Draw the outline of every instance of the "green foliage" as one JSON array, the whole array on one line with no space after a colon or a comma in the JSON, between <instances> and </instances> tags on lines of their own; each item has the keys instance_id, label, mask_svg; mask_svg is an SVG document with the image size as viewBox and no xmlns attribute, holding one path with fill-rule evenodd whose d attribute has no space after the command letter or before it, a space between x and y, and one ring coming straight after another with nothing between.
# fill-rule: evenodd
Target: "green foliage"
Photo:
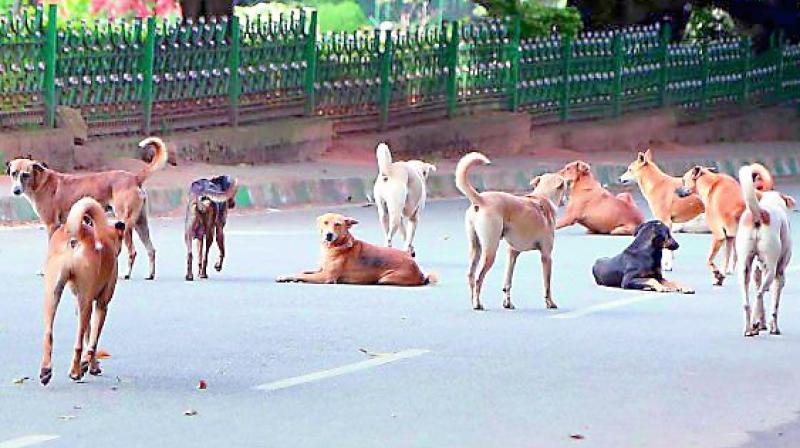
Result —
<instances>
[{"instance_id":1,"label":"green foliage","mask_svg":"<svg viewBox=\"0 0 800 448\"><path fill-rule=\"evenodd\" d=\"M522 37L544 36L549 35L554 29L565 34L577 34L582 27L581 15L576 8L570 7L561 8L546 6L535 0L522 1L518 0L481 0L477 2L486 9L488 15L500 18L511 16L520 16Z\"/></svg>"},{"instance_id":2,"label":"green foliage","mask_svg":"<svg viewBox=\"0 0 800 448\"><path fill-rule=\"evenodd\" d=\"M693 8L685 32L684 39L690 42L709 40L717 40L736 36L735 23L729 14L725 11L719 8L713 7Z\"/></svg>"},{"instance_id":3,"label":"green foliage","mask_svg":"<svg viewBox=\"0 0 800 448\"><path fill-rule=\"evenodd\" d=\"M337 31L354 31L368 25L368 21L366 16L358 3L351 0L347 0L336 3L319 3L317 7L318 11L319 25L320 32Z\"/></svg>"}]
</instances>

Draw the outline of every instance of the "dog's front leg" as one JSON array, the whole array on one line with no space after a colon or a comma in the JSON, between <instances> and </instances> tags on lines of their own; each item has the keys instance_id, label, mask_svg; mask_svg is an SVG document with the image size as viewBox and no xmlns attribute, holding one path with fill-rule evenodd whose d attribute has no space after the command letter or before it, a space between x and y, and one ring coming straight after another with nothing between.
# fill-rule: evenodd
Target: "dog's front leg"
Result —
<instances>
[{"instance_id":1,"label":"dog's front leg","mask_svg":"<svg viewBox=\"0 0 800 448\"><path fill-rule=\"evenodd\" d=\"M515 265L520 252L510 247L508 248L508 256L505 274L505 278L503 290L504 296L503 307L507 309L515 309L515 308L511 300L511 292L513 276Z\"/></svg>"},{"instance_id":2,"label":"dog's front leg","mask_svg":"<svg viewBox=\"0 0 800 448\"><path fill-rule=\"evenodd\" d=\"M315 272L305 272L292 276L280 276L276 278L276 282L295 282L319 284L325 284L336 283L339 276L330 271L319 270Z\"/></svg>"},{"instance_id":3,"label":"dog's front leg","mask_svg":"<svg viewBox=\"0 0 800 448\"><path fill-rule=\"evenodd\" d=\"M219 273L222 269L223 265L223 261L225 257L225 250L224 229L222 224L217 224L216 229L216 239L217 245L219 252L219 257L218 261L214 266L215 270Z\"/></svg>"},{"instance_id":4,"label":"dog's front leg","mask_svg":"<svg viewBox=\"0 0 800 448\"><path fill-rule=\"evenodd\" d=\"M578 221L578 217L574 216L568 208L566 214L558 219L556 225L556 229L559 229L576 224Z\"/></svg>"},{"instance_id":5,"label":"dog's front leg","mask_svg":"<svg viewBox=\"0 0 800 448\"><path fill-rule=\"evenodd\" d=\"M629 278L627 277L623 279L622 287L625 289L631 289L652 291L659 292L675 292L676 290L663 285L657 280L654 278L643 278L633 277Z\"/></svg>"},{"instance_id":6,"label":"dog's front leg","mask_svg":"<svg viewBox=\"0 0 800 448\"><path fill-rule=\"evenodd\" d=\"M552 298L551 286L552 268L552 259L550 250L542 250L541 255L541 261L543 273L543 280L545 296L545 304L548 309L557 309L557 305Z\"/></svg>"},{"instance_id":7,"label":"dog's front leg","mask_svg":"<svg viewBox=\"0 0 800 448\"><path fill-rule=\"evenodd\" d=\"M692 288L681 284L675 281L670 281L665 279L661 279L661 284L666 287L685 294L694 294L695 290Z\"/></svg>"},{"instance_id":8,"label":"dog's front leg","mask_svg":"<svg viewBox=\"0 0 800 448\"><path fill-rule=\"evenodd\" d=\"M193 281L194 277L193 276L193 267L192 269L193 259L192 236L188 231L185 237L186 248L187 250L187 263L185 281Z\"/></svg>"}]
</instances>

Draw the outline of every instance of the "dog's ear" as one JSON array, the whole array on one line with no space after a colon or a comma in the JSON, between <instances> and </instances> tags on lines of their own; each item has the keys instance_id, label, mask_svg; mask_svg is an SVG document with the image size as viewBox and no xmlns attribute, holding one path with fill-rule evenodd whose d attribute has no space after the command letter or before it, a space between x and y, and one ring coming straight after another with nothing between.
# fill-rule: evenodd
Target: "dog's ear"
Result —
<instances>
[{"instance_id":1,"label":"dog's ear","mask_svg":"<svg viewBox=\"0 0 800 448\"><path fill-rule=\"evenodd\" d=\"M541 180L541 176L540 175L532 178L529 183L530 187L535 189L537 187Z\"/></svg>"},{"instance_id":2,"label":"dog's ear","mask_svg":"<svg viewBox=\"0 0 800 448\"><path fill-rule=\"evenodd\" d=\"M645 154L641 152L638 152L637 159L638 162L643 163L646 161Z\"/></svg>"},{"instance_id":3,"label":"dog's ear","mask_svg":"<svg viewBox=\"0 0 800 448\"><path fill-rule=\"evenodd\" d=\"M6 161L6 175L10 175L10 161Z\"/></svg>"},{"instance_id":4,"label":"dog's ear","mask_svg":"<svg viewBox=\"0 0 800 448\"><path fill-rule=\"evenodd\" d=\"M33 167L34 171L41 172L42 172L47 168L45 164L41 162L36 162L38 163L33 164Z\"/></svg>"},{"instance_id":5,"label":"dog's ear","mask_svg":"<svg viewBox=\"0 0 800 448\"><path fill-rule=\"evenodd\" d=\"M428 168L428 174L432 173L437 171L437 169L435 165L433 164L426 164Z\"/></svg>"},{"instance_id":6,"label":"dog's ear","mask_svg":"<svg viewBox=\"0 0 800 448\"><path fill-rule=\"evenodd\" d=\"M643 228L646 223L644 222L642 222L636 227L633 233L634 236L638 236L640 232Z\"/></svg>"},{"instance_id":7,"label":"dog's ear","mask_svg":"<svg viewBox=\"0 0 800 448\"><path fill-rule=\"evenodd\" d=\"M579 174L584 175L586 175L590 173L590 166L587 162L579 161L577 165L577 169Z\"/></svg>"},{"instance_id":8,"label":"dog's ear","mask_svg":"<svg viewBox=\"0 0 800 448\"><path fill-rule=\"evenodd\" d=\"M781 198L783 199L786 204L787 208L792 209L794 208L796 204L796 200L791 196L784 194L785 193L780 193Z\"/></svg>"},{"instance_id":9,"label":"dog's ear","mask_svg":"<svg viewBox=\"0 0 800 448\"><path fill-rule=\"evenodd\" d=\"M648 161L646 162L652 161L652 152L650 148L649 148L645 151L644 156L644 161Z\"/></svg>"},{"instance_id":10,"label":"dog's ear","mask_svg":"<svg viewBox=\"0 0 800 448\"><path fill-rule=\"evenodd\" d=\"M696 166L692 168L691 172L691 176L693 180L695 180L701 176L702 172L702 167L698 166Z\"/></svg>"},{"instance_id":11,"label":"dog's ear","mask_svg":"<svg viewBox=\"0 0 800 448\"><path fill-rule=\"evenodd\" d=\"M711 167L706 167L707 170L712 173L717 174L719 173L719 171L718 167L714 166L709 166Z\"/></svg>"},{"instance_id":12,"label":"dog's ear","mask_svg":"<svg viewBox=\"0 0 800 448\"><path fill-rule=\"evenodd\" d=\"M350 217L346 217L345 220L345 225L349 228L359 223L359 221L355 219Z\"/></svg>"}]
</instances>

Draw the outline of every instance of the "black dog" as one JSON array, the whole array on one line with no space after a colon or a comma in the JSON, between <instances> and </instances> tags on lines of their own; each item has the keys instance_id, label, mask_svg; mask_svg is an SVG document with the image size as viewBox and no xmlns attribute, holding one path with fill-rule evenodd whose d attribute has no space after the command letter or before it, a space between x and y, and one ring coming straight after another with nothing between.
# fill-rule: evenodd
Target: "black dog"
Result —
<instances>
[{"instance_id":1,"label":"black dog","mask_svg":"<svg viewBox=\"0 0 800 448\"><path fill-rule=\"evenodd\" d=\"M197 240L198 268L200 278L207 278L207 268L210 248L216 237L219 254L219 259L214 267L217 271L221 271L225 254L224 228L226 224L228 209L234 208L238 185L236 180L228 176L220 176L210 179L198 179L191 184L185 222L185 241L187 249L187 272L185 277L187 281L193 280L192 264L193 260L192 244L193 240Z\"/></svg>"},{"instance_id":2,"label":"black dog","mask_svg":"<svg viewBox=\"0 0 800 448\"><path fill-rule=\"evenodd\" d=\"M596 261L593 267L593 274L597 284L602 286L619 287L626 289L647 290L661 292L680 292L689 294L694 293L692 289L667 280L662 276L661 263L663 249L676 250L680 247L672 236L669 228L660 221L654 220L639 224L634 233L634 241L620 254L611 258L602 258Z\"/></svg>"}]
</instances>

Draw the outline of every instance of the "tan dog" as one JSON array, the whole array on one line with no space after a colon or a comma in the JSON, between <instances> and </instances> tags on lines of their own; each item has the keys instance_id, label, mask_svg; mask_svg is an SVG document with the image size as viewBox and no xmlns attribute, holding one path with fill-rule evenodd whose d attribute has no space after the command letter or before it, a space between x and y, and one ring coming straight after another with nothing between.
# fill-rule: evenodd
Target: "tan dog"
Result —
<instances>
[{"instance_id":1,"label":"tan dog","mask_svg":"<svg viewBox=\"0 0 800 448\"><path fill-rule=\"evenodd\" d=\"M634 202L632 196L628 193L621 193L615 196L606 189L602 187L592 174L589 164L582 161L575 161L564 166L557 174L571 182L571 191L565 214L557 222L557 229L576 224L582 224L590 233L620 235L633 235L637 226L644 221L643 215Z\"/></svg>"},{"instance_id":2,"label":"tan dog","mask_svg":"<svg viewBox=\"0 0 800 448\"><path fill-rule=\"evenodd\" d=\"M702 200L696 195L692 195L682 198L674 194L675 190L683 185L680 177L673 177L663 172L653 160L651 150L647 149L644 153L639 152L636 159L628 166L627 171L618 179L623 183L636 181L655 218L663 223L673 231L672 223L685 223L694 219L704 212ZM672 269L673 254L671 250L665 249L662 264L663 269L668 271Z\"/></svg>"},{"instance_id":3,"label":"tan dog","mask_svg":"<svg viewBox=\"0 0 800 448\"><path fill-rule=\"evenodd\" d=\"M355 239L350 233L350 228L359 221L336 213L328 213L317 217L317 227L322 238L322 250L321 265L319 269L290 276L277 277L276 282L371 284L409 286L419 286L437 282L434 274L424 275L409 253L401 250L376 246Z\"/></svg>"},{"instance_id":4,"label":"tan dog","mask_svg":"<svg viewBox=\"0 0 800 448\"><path fill-rule=\"evenodd\" d=\"M58 305L65 287L69 285L77 299L78 319L79 323L69 377L74 380L80 380L87 369L92 376L102 373L96 358L97 346L117 280L117 261L125 231L125 224L121 222L109 226L103 207L96 201L88 197L79 200L71 207L64 226L59 227L50 238L45 274L44 319L45 326L44 339L44 349L40 372L40 382L46 386L52 378L52 357L53 325ZM84 344L88 346L83 354Z\"/></svg>"},{"instance_id":5,"label":"tan dog","mask_svg":"<svg viewBox=\"0 0 800 448\"><path fill-rule=\"evenodd\" d=\"M226 252L224 230L227 220L228 210L235 207L235 198L238 187L237 181L229 176L220 176L210 179L199 179L193 182L190 188L185 220L185 241L187 252L187 270L185 279L191 282L194 278L192 268L193 259L192 242L196 241L198 256L198 274L201 279L208 278L207 269L210 249L215 239L219 252L218 262L213 266L216 271L221 272Z\"/></svg>"},{"instance_id":6,"label":"tan dog","mask_svg":"<svg viewBox=\"0 0 800 448\"><path fill-rule=\"evenodd\" d=\"M704 205L706 217L712 236L712 244L707 263L712 273L714 285L722 285L726 273L731 272L735 263L735 254L734 241L738 227L739 219L746 208L739 183L732 177L701 166L695 166L684 174L681 187L676 190L678 196L687 197L693 194L698 194ZM716 256L723 244L725 245L724 271L720 272L715 263Z\"/></svg>"},{"instance_id":7,"label":"tan dog","mask_svg":"<svg viewBox=\"0 0 800 448\"><path fill-rule=\"evenodd\" d=\"M502 238L509 244L508 261L505 274L503 308L512 309L511 292L513 273L517 258L522 251L540 250L542 264L545 302L547 308L553 309L557 308L551 293L552 254L554 239L556 208L562 201L567 188L567 180L557 174L547 174L534 178L531 183L535 188L532 194L522 197L502 192L488 192L478 193L469 181L468 174L473 166L490 164L489 158L480 153L474 152L466 155L458 162L455 173L457 187L472 203L465 213L465 225L470 248L470 263L468 275L472 306L476 310L484 310L480 298L482 286L486 275L494 263L499 243Z\"/></svg>"},{"instance_id":8,"label":"tan dog","mask_svg":"<svg viewBox=\"0 0 800 448\"><path fill-rule=\"evenodd\" d=\"M12 191L16 195L24 195L32 204L38 215L47 228L48 236L52 236L58 226L64 223L71 207L81 198L87 196L94 197L102 206L111 205L114 212L126 225L125 240L129 255L126 279L130 277L134 262L137 254L132 239L132 233L134 228L147 249L150 265L150 272L147 279L153 279L155 275L155 249L150 239L146 207L146 194L142 187L147 178L166 164L168 157L168 151L163 141L155 137L150 137L140 142L139 146L145 148L150 146L154 147L154 156L149 164L136 174L120 170L86 174L65 174L50 169L40 162L28 159L15 159L8 163L8 173L13 179Z\"/></svg>"}]
</instances>

